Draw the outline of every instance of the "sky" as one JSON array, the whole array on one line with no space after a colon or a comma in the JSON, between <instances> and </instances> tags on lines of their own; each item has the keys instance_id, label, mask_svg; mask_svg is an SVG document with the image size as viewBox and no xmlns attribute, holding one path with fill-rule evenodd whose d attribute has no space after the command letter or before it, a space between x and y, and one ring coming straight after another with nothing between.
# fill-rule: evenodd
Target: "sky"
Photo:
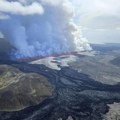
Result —
<instances>
[{"instance_id":1,"label":"sky","mask_svg":"<svg viewBox=\"0 0 120 120\"><path fill-rule=\"evenodd\" d=\"M74 2L71 0L75 5L76 11L79 17L77 18L76 19L78 23L79 23L82 28L84 36L87 37L87 38L89 42L98 43L114 42L118 43L119 42L120 44L120 0L74 0Z\"/></svg>"},{"instance_id":2,"label":"sky","mask_svg":"<svg viewBox=\"0 0 120 120\"><path fill-rule=\"evenodd\" d=\"M116 43L120 43L120 0L70 0L74 6L76 15L74 19L77 24L81 27L84 37L86 37L90 43ZM6 0L0 0L0 11L6 12L6 10L8 10L14 14L28 15L36 13L36 11L41 14L43 13L42 6L41 6L36 3L32 4L31 6L27 8L23 8L21 5L21 4L16 3L16 5L8 4L9 3L3 4L1 2ZM1 12L0 17L0 19L5 19L9 17L8 15L3 15ZM52 4L56 4L57 3L56 0L52 0L52 3ZM19 0L17 1L23 2L21 1L25 2L25 0ZM15 8L13 8L13 6L18 6ZM46 1L51 1L51 0L43 0ZM0 32L0 36L2 36L1 34ZM5 9L8 8L10 9ZM31 1L33 0L29 0Z\"/></svg>"}]
</instances>

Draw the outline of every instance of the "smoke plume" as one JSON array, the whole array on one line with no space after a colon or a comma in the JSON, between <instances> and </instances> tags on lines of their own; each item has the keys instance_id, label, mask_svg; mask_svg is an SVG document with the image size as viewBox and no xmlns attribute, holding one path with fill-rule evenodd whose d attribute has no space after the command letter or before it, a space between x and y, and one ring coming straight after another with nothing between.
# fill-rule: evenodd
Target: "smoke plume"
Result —
<instances>
[{"instance_id":1,"label":"smoke plume","mask_svg":"<svg viewBox=\"0 0 120 120\"><path fill-rule=\"evenodd\" d=\"M80 28L74 22L75 13L74 8L69 0L16 0L0 0L0 30L4 37L11 45L14 48L11 52L12 57L16 58L27 57L40 56L44 56L49 55L55 53L60 53L76 51L89 50L91 50L91 48L87 41L82 35Z\"/></svg>"}]
</instances>

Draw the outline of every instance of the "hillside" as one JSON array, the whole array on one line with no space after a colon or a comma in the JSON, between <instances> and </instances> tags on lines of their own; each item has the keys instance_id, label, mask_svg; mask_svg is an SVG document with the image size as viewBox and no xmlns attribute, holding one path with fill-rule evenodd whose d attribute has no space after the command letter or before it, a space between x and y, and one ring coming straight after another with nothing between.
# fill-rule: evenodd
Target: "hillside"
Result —
<instances>
[{"instance_id":1,"label":"hillside","mask_svg":"<svg viewBox=\"0 0 120 120\"><path fill-rule=\"evenodd\" d=\"M0 65L0 111L13 111L20 110L29 106L32 106L38 104L43 101L46 97L51 96L52 92L51 91L51 84L49 83L47 78L41 75L34 73L25 73L16 68L9 65L8 65L2 64L4 65Z\"/></svg>"}]
</instances>

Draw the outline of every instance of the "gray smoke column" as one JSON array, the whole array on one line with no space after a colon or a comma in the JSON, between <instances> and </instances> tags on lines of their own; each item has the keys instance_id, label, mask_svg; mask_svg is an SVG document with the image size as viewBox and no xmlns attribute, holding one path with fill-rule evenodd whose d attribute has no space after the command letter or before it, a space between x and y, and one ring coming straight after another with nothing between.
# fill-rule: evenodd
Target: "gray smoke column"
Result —
<instances>
[{"instance_id":1,"label":"gray smoke column","mask_svg":"<svg viewBox=\"0 0 120 120\"><path fill-rule=\"evenodd\" d=\"M15 48L12 52L12 57L17 58L25 57L42 56L46 56L55 53L60 53L76 51L88 50L92 50L86 39L82 37L82 34L80 28L74 22L74 6L72 6L72 3L68 0L15 0L0 0L0 30L6 40Z\"/></svg>"}]
</instances>

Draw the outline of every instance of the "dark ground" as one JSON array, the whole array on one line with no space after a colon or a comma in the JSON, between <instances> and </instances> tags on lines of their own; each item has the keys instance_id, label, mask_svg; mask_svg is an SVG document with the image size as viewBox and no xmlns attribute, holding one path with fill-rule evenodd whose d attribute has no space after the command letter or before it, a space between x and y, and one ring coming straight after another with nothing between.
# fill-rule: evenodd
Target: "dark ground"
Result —
<instances>
[{"instance_id":1,"label":"dark ground","mask_svg":"<svg viewBox=\"0 0 120 120\"><path fill-rule=\"evenodd\" d=\"M2 60L1 59L0 64L8 64L15 67L20 69L20 70L28 73L31 72L41 74L49 78L50 82L52 83L53 89L53 94L52 96L41 103L39 105L27 108L23 110L14 112L0 112L0 120L58 120L58 118L63 118L63 120L66 120L69 115L73 117L74 120L101 120L103 119L103 115L107 113L109 109L110 108L106 105L115 102L120 102L120 84L112 85L103 84L92 79L86 74L80 73L68 67L64 67L59 71L48 68L43 65L32 65L25 63L15 62L7 60Z\"/></svg>"}]
</instances>

